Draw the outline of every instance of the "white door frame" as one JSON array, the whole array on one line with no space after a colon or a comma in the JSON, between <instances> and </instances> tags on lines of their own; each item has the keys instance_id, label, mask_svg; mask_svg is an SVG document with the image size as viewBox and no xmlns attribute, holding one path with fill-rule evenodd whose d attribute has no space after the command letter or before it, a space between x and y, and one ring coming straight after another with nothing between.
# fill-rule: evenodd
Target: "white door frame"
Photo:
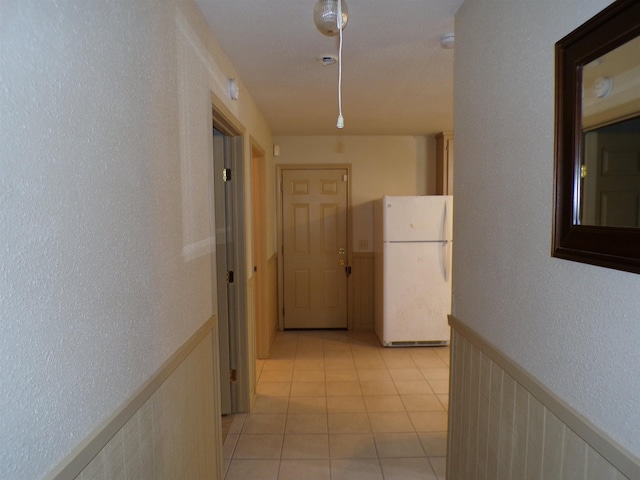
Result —
<instances>
[{"instance_id":1,"label":"white door frame","mask_svg":"<svg viewBox=\"0 0 640 480\"><path fill-rule=\"evenodd\" d=\"M282 211L283 203L282 174L283 170L313 170L336 169L346 169L348 177L347 188L347 247L346 256L347 266L351 266L352 254L352 230L351 191L352 179L351 164L276 164L277 198L277 206L276 210L277 230L278 272L278 330L284 330L284 317L283 313L284 305L284 272L283 255L284 251L282 230L283 228ZM347 320L348 330L352 330L353 317L350 303L352 298L351 291L352 287L351 276L347 276Z\"/></svg>"}]
</instances>

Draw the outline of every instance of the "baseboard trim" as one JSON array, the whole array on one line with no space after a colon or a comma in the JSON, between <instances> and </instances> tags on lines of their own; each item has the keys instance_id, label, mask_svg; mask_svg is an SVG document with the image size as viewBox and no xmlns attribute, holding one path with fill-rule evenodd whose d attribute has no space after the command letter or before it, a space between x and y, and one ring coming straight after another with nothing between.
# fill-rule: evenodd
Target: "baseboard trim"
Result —
<instances>
[{"instance_id":1,"label":"baseboard trim","mask_svg":"<svg viewBox=\"0 0 640 480\"><path fill-rule=\"evenodd\" d=\"M138 391L133 397L114 413L112 417L99 426L70 454L50 474L45 477L46 480L66 480L77 477L82 471L130 419L194 350L217 324L216 316L212 316L176 351Z\"/></svg>"},{"instance_id":2,"label":"baseboard trim","mask_svg":"<svg viewBox=\"0 0 640 480\"><path fill-rule=\"evenodd\" d=\"M640 478L640 460L630 452L593 424L585 417L567 404L531 375L478 334L451 314L449 318L449 325L465 338L527 390L549 410L603 457L628 478Z\"/></svg>"}]
</instances>

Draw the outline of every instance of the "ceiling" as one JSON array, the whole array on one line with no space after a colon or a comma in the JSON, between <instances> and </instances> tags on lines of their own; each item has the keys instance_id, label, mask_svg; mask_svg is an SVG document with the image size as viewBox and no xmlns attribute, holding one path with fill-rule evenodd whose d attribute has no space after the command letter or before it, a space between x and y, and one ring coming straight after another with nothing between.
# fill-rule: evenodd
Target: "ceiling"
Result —
<instances>
[{"instance_id":1,"label":"ceiling","mask_svg":"<svg viewBox=\"0 0 640 480\"><path fill-rule=\"evenodd\" d=\"M453 129L453 49L443 49L440 45L441 35L453 32L455 13L464 0L347 0L349 19L343 33L342 107L345 126L342 130L336 128L338 112L338 65L323 66L316 58L338 53L338 37L325 37L316 28L313 21L314 0L195 0L226 54L235 68L242 84L250 93L275 135L429 135Z\"/></svg>"}]
</instances>

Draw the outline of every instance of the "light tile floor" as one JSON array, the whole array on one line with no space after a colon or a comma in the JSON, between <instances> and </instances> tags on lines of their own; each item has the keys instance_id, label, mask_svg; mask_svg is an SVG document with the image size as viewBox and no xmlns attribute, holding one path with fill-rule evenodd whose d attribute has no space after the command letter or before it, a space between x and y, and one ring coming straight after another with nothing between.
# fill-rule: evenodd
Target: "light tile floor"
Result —
<instances>
[{"instance_id":1,"label":"light tile floor","mask_svg":"<svg viewBox=\"0 0 640 480\"><path fill-rule=\"evenodd\" d=\"M399 348L382 348L374 334L337 331L288 331L277 333L270 359L257 361L257 397L251 413L233 416L224 444L226 480L445 480L449 347Z\"/></svg>"}]
</instances>

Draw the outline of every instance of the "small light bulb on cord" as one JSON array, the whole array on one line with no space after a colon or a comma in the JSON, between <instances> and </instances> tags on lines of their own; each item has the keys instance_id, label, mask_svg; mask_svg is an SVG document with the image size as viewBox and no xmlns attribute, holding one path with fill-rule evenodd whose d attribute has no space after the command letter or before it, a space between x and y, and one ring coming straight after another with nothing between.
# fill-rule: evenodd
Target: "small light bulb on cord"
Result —
<instances>
[{"instance_id":1,"label":"small light bulb on cord","mask_svg":"<svg viewBox=\"0 0 640 480\"><path fill-rule=\"evenodd\" d=\"M342 59L343 37L343 30L342 7L342 0L337 0L337 26L339 30L339 44L338 67L339 71L338 84L338 105L339 113L336 127L340 129L344 128L344 119L342 113L342 100L341 96L342 76Z\"/></svg>"}]
</instances>

